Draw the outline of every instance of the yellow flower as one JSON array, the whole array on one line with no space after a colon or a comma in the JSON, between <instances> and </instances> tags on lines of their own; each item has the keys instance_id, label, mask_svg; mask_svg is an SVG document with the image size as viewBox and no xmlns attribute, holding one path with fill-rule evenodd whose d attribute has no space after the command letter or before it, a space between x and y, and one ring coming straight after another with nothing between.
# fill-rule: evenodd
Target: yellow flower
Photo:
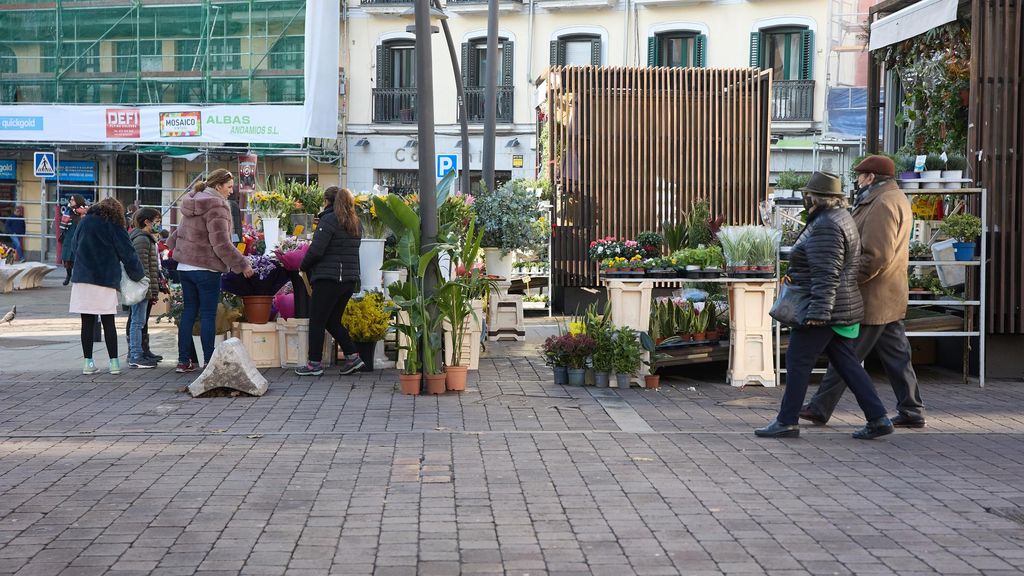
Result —
<instances>
[{"instance_id":1,"label":"yellow flower","mask_svg":"<svg viewBox=\"0 0 1024 576\"><path fill-rule=\"evenodd\" d=\"M569 331L570 335L576 336L580 335L585 334L586 328L584 322L571 322L569 325Z\"/></svg>"}]
</instances>

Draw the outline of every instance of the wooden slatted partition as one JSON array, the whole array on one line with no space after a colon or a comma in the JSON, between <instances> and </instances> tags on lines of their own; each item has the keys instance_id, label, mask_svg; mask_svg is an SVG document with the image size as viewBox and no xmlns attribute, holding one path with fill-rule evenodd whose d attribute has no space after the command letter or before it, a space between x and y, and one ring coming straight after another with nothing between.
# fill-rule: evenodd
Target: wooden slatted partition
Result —
<instances>
[{"instance_id":1,"label":"wooden slatted partition","mask_svg":"<svg viewBox=\"0 0 1024 576\"><path fill-rule=\"evenodd\" d=\"M1024 60L1024 15L1019 0L975 0L972 4L971 96L968 141L971 175L989 194L990 253L987 315L989 332L999 334L1024 334L1024 189L1024 126L1024 92L1020 86Z\"/></svg>"},{"instance_id":2,"label":"wooden slatted partition","mask_svg":"<svg viewBox=\"0 0 1024 576\"><path fill-rule=\"evenodd\" d=\"M598 285L597 263L590 261L587 253L590 241L607 236L633 238L642 231L661 231L663 221L679 219L692 203L703 198L731 224L758 223L758 203L767 198L770 133L770 72L753 69L574 67L552 67L547 82L548 125L552 161L547 169L555 190L554 228L552 238L552 271L554 287L582 287Z\"/></svg>"}]
</instances>

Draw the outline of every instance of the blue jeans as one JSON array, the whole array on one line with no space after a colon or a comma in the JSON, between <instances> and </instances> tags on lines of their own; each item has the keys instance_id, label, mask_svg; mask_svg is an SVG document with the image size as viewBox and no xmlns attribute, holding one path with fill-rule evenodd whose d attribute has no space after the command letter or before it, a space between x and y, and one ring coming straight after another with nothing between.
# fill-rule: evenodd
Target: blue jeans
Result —
<instances>
[{"instance_id":1,"label":"blue jeans","mask_svg":"<svg viewBox=\"0 0 1024 576\"><path fill-rule=\"evenodd\" d=\"M179 271L183 300L183 310L178 329L178 362L184 364L190 361L190 351L193 343L192 334L194 324L198 317L200 323L200 333L205 363L209 363L214 350L216 333L216 316L220 295L220 273L208 271Z\"/></svg>"},{"instance_id":2,"label":"blue jeans","mask_svg":"<svg viewBox=\"0 0 1024 576\"><path fill-rule=\"evenodd\" d=\"M148 299L144 299L131 307L129 318L129 351L128 358L129 362L142 360L143 354L143 344L142 340L143 328L146 324L148 320L149 310L149 303Z\"/></svg>"}]
</instances>

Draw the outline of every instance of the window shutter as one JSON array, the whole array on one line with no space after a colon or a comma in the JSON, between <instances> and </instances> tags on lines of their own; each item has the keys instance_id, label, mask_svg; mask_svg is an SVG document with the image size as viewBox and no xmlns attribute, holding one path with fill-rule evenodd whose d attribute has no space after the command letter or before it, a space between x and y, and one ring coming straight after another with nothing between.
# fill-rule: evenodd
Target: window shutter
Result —
<instances>
[{"instance_id":1,"label":"window shutter","mask_svg":"<svg viewBox=\"0 0 1024 576\"><path fill-rule=\"evenodd\" d=\"M467 42L462 42L461 63L461 76L464 87L468 87L472 85L470 82L470 68L472 64L471 49L472 45Z\"/></svg>"},{"instance_id":2,"label":"window shutter","mask_svg":"<svg viewBox=\"0 0 1024 576\"><path fill-rule=\"evenodd\" d=\"M601 66L601 42L600 38L596 38L591 40L591 65L596 66Z\"/></svg>"},{"instance_id":3,"label":"window shutter","mask_svg":"<svg viewBox=\"0 0 1024 576\"><path fill-rule=\"evenodd\" d=\"M514 42L510 41L502 42L502 74L500 81L500 86L513 86L514 60Z\"/></svg>"},{"instance_id":4,"label":"window shutter","mask_svg":"<svg viewBox=\"0 0 1024 576\"><path fill-rule=\"evenodd\" d=\"M376 80L376 88L386 88L390 87L391 73L391 52L386 45L377 45Z\"/></svg>"},{"instance_id":5,"label":"window shutter","mask_svg":"<svg viewBox=\"0 0 1024 576\"><path fill-rule=\"evenodd\" d=\"M814 45L814 33L810 30L804 30L800 32L801 49L800 80L813 80Z\"/></svg>"},{"instance_id":6,"label":"window shutter","mask_svg":"<svg viewBox=\"0 0 1024 576\"><path fill-rule=\"evenodd\" d=\"M659 65L658 40L656 36L650 36L648 39L648 54L647 65L650 67L656 67Z\"/></svg>"},{"instance_id":7,"label":"window shutter","mask_svg":"<svg viewBox=\"0 0 1024 576\"><path fill-rule=\"evenodd\" d=\"M703 34L700 34L695 37L695 50L693 66L702 68L707 66L706 60L707 44L707 36Z\"/></svg>"},{"instance_id":8,"label":"window shutter","mask_svg":"<svg viewBox=\"0 0 1024 576\"><path fill-rule=\"evenodd\" d=\"M560 46L561 43L557 40L550 41L550 65L554 66L557 65L561 65L562 61L561 62L559 58Z\"/></svg>"},{"instance_id":9,"label":"window shutter","mask_svg":"<svg viewBox=\"0 0 1024 576\"><path fill-rule=\"evenodd\" d=\"M750 59L749 61L750 67L761 68L761 56L760 52L761 42L761 32L752 32L750 35Z\"/></svg>"}]
</instances>

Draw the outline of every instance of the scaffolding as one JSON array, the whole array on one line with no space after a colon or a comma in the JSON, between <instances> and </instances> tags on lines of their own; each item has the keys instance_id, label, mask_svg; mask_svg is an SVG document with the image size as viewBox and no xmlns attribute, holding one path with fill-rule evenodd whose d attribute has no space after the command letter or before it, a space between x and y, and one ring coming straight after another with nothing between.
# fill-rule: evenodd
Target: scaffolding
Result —
<instances>
[{"instance_id":1,"label":"scaffolding","mask_svg":"<svg viewBox=\"0 0 1024 576\"><path fill-rule=\"evenodd\" d=\"M5 33L0 42L0 104L116 104L303 103L305 0L130 0L30 2L23 0L0 0L0 27Z\"/></svg>"}]
</instances>

